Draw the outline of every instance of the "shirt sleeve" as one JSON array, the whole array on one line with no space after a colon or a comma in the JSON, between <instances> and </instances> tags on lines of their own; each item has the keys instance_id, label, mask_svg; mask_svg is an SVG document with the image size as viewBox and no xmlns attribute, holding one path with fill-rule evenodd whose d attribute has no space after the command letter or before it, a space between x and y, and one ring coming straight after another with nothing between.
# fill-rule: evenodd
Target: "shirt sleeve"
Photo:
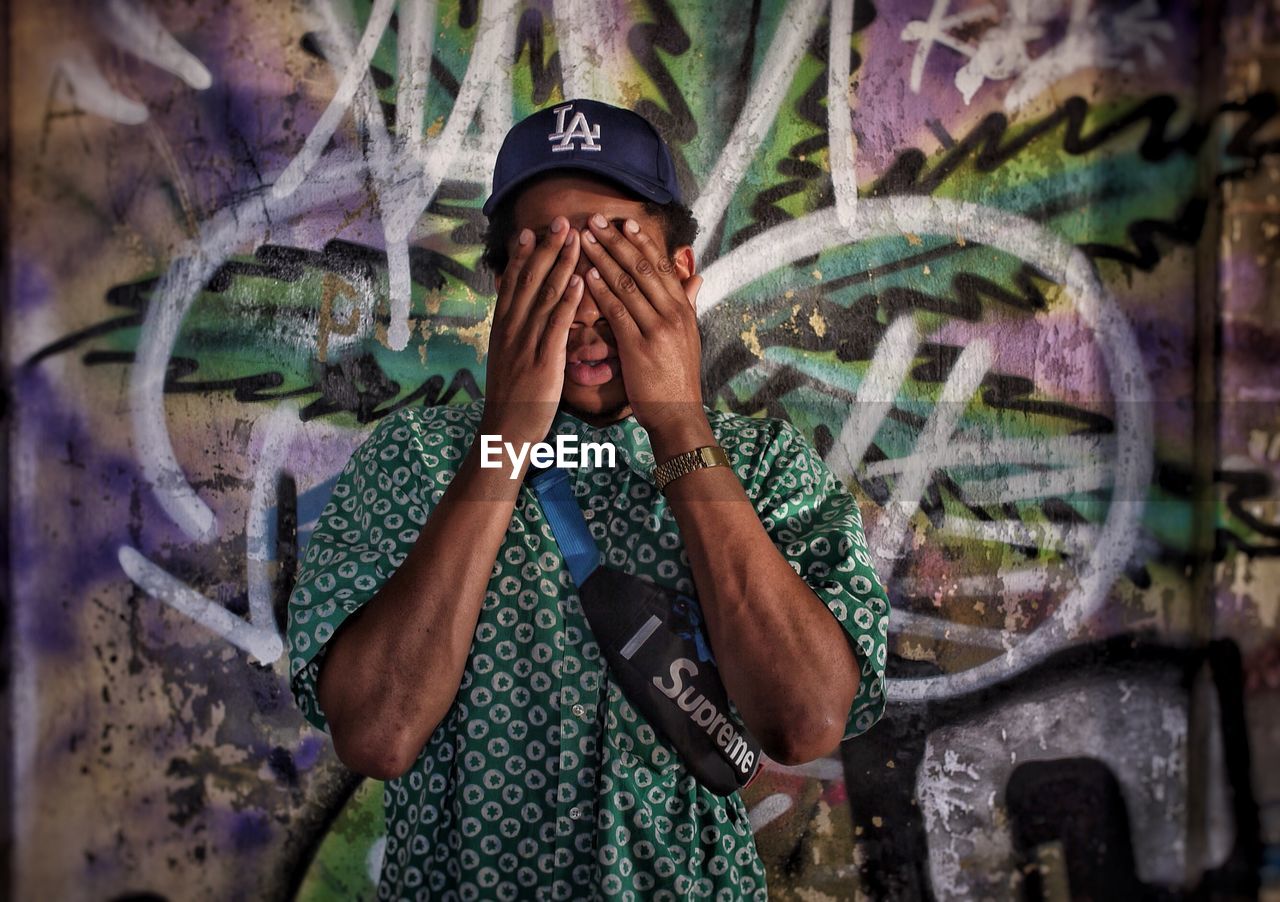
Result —
<instances>
[{"instance_id":1,"label":"shirt sleeve","mask_svg":"<svg viewBox=\"0 0 1280 902\"><path fill-rule=\"evenodd\" d=\"M844 739L862 734L879 720L885 708L885 673L890 602L873 566L856 500L828 467L814 447L795 426L780 420L780 431L765 451L760 471L764 477L755 503L764 527L790 565L825 604L848 635L860 669L859 688L846 721Z\"/></svg>"},{"instance_id":2,"label":"shirt sleeve","mask_svg":"<svg viewBox=\"0 0 1280 902\"><path fill-rule=\"evenodd\" d=\"M302 557L288 604L287 642L292 692L305 719L327 733L330 728L317 697L318 676L328 642L347 618L373 597L403 562L462 458L462 413L455 408L404 409L384 419L346 462Z\"/></svg>"}]
</instances>

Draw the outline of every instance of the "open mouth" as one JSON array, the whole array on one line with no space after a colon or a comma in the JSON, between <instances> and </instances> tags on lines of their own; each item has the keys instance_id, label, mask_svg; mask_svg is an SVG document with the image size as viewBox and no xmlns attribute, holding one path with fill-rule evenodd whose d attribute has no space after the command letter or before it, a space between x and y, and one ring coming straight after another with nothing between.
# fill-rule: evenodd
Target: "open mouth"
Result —
<instances>
[{"instance_id":1,"label":"open mouth","mask_svg":"<svg viewBox=\"0 0 1280 902\"><path fill-rule=\"evenodd\" d=\"M566 366L565 372L567 378L576 384L584 386L592 386L604 384L621 374L620 363L618 356L610 356L596 361L587 361L569 362Z\"/></svg>"}]
</instances>

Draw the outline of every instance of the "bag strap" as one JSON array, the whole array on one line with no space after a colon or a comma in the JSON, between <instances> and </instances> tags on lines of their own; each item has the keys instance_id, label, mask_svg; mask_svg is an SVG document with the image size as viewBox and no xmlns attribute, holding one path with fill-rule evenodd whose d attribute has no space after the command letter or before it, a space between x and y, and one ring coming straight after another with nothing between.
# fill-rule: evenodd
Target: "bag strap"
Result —
<instances>
[{"instance_id":1,"label":"bag strap","mask_svg":"<svg viewBox=\"0 0 1280 902\"><path fill-rule=\"evenodd\" d=\"M698 608L692 599L640 580L639 588L626 580L638 579L601 566L601 554L571 488L568 471L560 468L532 468L526 479L534 490L570 573L582 594L582 609L628 699L650 719L656 729L670 741L691 772L707 789L725 796L750 783L761 771L761 748L742 723L730 718L734 739L728 748L717 743L704 728L712 721L701 721L671 695L653 675L672 672L672 651L692 666L695 655L699 661L686 674L696 699L701 699L713 714L719 709L727 713L729 703L716 664L696 619L687 611L679 612L679 617L692 621L692 635L672 627L672 618L682 603ZM603 611L597 602L600 591L611 597L633 591L631 611ZM660 630L665 637L656 651L641 652L649 636ZM626 642L615 627L629 617L646 621L642 625L632 622ZM586 582L595 573L591 586Z\"/></svg>"},{"instance_id":2,"label":"bag strap","mask_svg":"<svg viewBox=\"0 0 1280 902\"><path fill-rule=\"evenodd\" d=\"M570 486L568 472L560 467L550 467L532 477L531 481L575 584L581 587L587 577L600 566L600 552Z\"/></svg>"}]
</instances>

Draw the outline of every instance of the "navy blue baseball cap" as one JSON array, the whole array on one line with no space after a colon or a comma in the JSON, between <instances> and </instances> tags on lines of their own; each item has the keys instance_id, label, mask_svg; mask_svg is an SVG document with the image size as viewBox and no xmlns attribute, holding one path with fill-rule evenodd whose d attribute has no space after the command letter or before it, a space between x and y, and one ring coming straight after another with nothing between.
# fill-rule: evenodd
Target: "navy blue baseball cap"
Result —
<instances>
[{"instance_id":1,"label":"navy blue baseball cap","mask_svg":"<svg viewBox=\"0 0 1280 902\"><path fill-rule=\"evenodd\" d=\"M575 99L534 113L512 127L505 138L494 165L492 193L481 208L486 216L515 189L535 175L554 170L582 170L611 180L645 198L661 204L682 200L671 153L653 125L637 113L594 100Z\"/></svg>"}]
</instances>

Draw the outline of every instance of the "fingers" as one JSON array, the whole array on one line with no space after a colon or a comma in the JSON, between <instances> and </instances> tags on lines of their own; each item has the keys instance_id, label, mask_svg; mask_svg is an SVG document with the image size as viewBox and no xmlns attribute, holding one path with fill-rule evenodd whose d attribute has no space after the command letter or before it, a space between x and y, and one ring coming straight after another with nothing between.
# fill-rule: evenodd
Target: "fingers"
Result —
<instances>
[{"instance_id":1,"label":"fingers","mask_svg":"<svg viewBox=\"0 0 1280 902\"><path fill-rule=\"evenodd\" d=\"M676 271L674 260L668 254L653 238L650 232L642 229L635 219L626 219L621 234L638 250L641 256L636 265L639 272L636 278L646 274L650 266L656 279L665 289L668 297L678 298L684 295L683 287Z\"/></svg>"},{"instance_id":2,"label":"fingers","mask_svg":"<svg viewBox=\"0 0 1280 902\"><path fill-rule=\"evenodd\" d=\"M568 335L578 307L585 293L585 283L581 276L574 274L569 279L563 295L555 302L546 318L546 324L541 335L539 346L539 354L544 358L552 358L561 367L566 356Z\"/></svg>"},{"instance_id":3,"label":"fingers","mask_svg":"<svg viewBox=\"0 0 1280 902\"><path fill-rule=\"evenodd\" d=\"M642 331L649 331L658 325L661 316L653 301L637 282L636 273L651 283L648 290L655 291L652 283L655 273L653 267L623 235L599 215L595 213L583 234L582 249L599 275L594 278L588 273L588 289L597 301L614 299L622 304L629 316ZM665 290L658 286L657 294L664 294ZM604 289L602 294L597 293L597 288ZM623 260L628 261L624 267Z\"/></svg>"},{"instance_id":4,"label":"fingers","mask_svg":"<svg viewBox=\"0 0 1280 902\"><path fill-rule=\"evenodd\" d=\"M532 309L543 295L544 285L549 273L559 258L569 233L573 231L564 216L557 216L552 222L548 231L532 250L513 278L512 294L507 315L511 334L527 334L526 328L531 316ZM576 262L576 252L572 263L563 272L563 278L552 300L559 297Z\"/></svg>"},{"instance_id":5,"label":"fingers","mask_svg":"<svg viewBox=\"0 0 1280 902\"><path fill-rule=\"evenodd\" d=\"M523 269L534 246L534 236L531 230L525 228L518 234L516 251L509 259L501 277L495 305L494 320L495 325L504 321L508 314L516 287L517 277Z\"/></svg>"},{"instance_id":6,"label":"fingers","mask_svg":"<svg viewBox=\"0 0 1280 902\"><path fill-rule=\"evenodd\" d=\"M567 234L553 267L539 289L525 325L537 338L545 331L547 318L565 293L579 260L580 239L576 231L566 225Z\"/></svg>"},{"instance_id":7,"label":"fingers","mask_svg":"<svg viewBox=\"0 0 1280 902\"><path fill-rule=\"evenodd\" d=\"M628 308L609 287L598 268L592 267L585 279L586 289L591 295L596 306L609 323L612 331L620 346L624 346L642 334L642 329L636 321ZM648 316L657 318L651 307L648 312ZM641 304L648 305L644 300L640 299Z\"/></svg>"}]
</instances>

